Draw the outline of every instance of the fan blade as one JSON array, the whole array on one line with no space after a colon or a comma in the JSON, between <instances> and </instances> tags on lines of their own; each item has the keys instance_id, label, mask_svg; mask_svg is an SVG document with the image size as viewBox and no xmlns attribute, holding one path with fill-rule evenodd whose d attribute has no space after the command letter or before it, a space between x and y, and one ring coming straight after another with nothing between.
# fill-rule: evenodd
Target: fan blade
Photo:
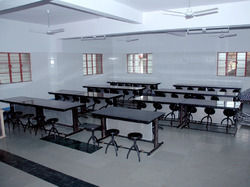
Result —
<instances>
[{"instance_id":1,"label":"fan blade","mask_svg":"<svg viewBox=\"0 0 250 187\"><path fill-rule=\"evenodd\" d=\"M235 33L231 33L233 34L222 34L218 36L218 37L222 39L223 38L232 37L236 37L238 35Z\"/></svg>"},{"instance_id":2,"label":"fan blade","mask_svg":"<svg viewBox=\"0 0 250 187\"><path fill-rule=\"evenodd\" d=\"M181 16L185 16L185 13L177 11L171 10L165 10L164 9L163 14L167 14L170 15L168 14L172 15L176 15L179 16L177 15Z\"/></svg>"},{"instance_id":3,"label":"fan blade","mask_svg":"<svg viewBox=\"0 0 250 187\"><path fill-rule=\"evenodd\" d=\"M213 8L215 9L210 9L199 11L197 11L193 12L193 16L197 17L200 16L210 15L213 14L218 13L218 8Z\"/></svg>"},{"instance_id":4,"label":"fan blade","mask_svg":"<svg viewBox=\"0 0 250 187\"><path fill-rule=\"evenodd\" d=\"M65 29L62 28L58 29L48 30L47 33L48 35L52 35L57 33L64 32L64 30Z\"/></svg>"},{"instance_id":5,"label":"fan blade","mask_svg":"<svg viewBox=\"0 0 250 187\"><path fill-rule=\"evenodd\" d=\"M137 38L133 38L135 39L127 39L126 42L132 42L140 40Z\"/></svg>"},{"instance_id":6,"label":"fan blade","mask_svg":"<svg viewBox=\"0 0 250 187\"><path fill-rule=\"evenodd\" d=\"M46 31L41 31L30 29L29 31L33 33L42 34L46 34Z\"/></svg>"},{"instance_id":7,"label":"fan blade","mask_svg":"<svg viewBox=\"0 0 250 187\"><path fill-rule=\"evenodd\" d=\"M218 12L218 8L213 8L211 9L206 9L198 11L194 11L195 14L205 13L210 12L216 12L214 11Z\"/></svg>"},{"instance_id":8,"label":"fan blade","mask_svg":"<svg viewBox=\"0 0 250 187\"><path fill-rule=\"evenodd\" d=\"M202 16L214 14L219 12L208 12L206 13L195 14L192 16L197 17Z\"/></svg>"},{"instance_id":9,"label":"fan blade","mask_svg":"<svg viewBox=\"0 0 250 187\"><path fill-rule=\"evenodd\" d=\"M172 31L172 33L170 30L169 32L165 32L168 34L180 37L185 37L186 36L186 32L178 31L180 32L176 31Z\"/></svg>"}]
</instances>

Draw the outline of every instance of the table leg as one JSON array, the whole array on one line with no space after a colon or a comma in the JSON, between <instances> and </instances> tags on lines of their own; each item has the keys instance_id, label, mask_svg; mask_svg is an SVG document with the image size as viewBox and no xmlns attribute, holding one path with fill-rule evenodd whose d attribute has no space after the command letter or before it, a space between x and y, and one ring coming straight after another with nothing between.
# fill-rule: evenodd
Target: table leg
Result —
<instances>
[{"instance_id":1,"label":"table leg","mask_svg":"<svg viewBox=\"0 0 250 187\"><path fill-rule=\"evenodd\" d=\"M44 116L43 108L41 107L36 107L36 116Z\"/></svg>"},{"instance_id":2,"label":"table leg","mask_svg":"<svg viewBox=\"0 0 250 187\"><path fill-rule=\"evenodd\" d=\"M107 118L103 117L102 116L101 121L102 134L102 138L106 136L106 119Z\"/></svg>"},{"instance_id":3,"label":"table leg","mask_svg":"<svg viewBox=\"0 0 250 187\"><path fill-rule=\"evenodd\" d=\"M79 126L78 125L78 113L77 108L73 108L72 111L73 125L73 131L78 131Z\"/></svg>"},{"instance_id":4,"label":"table leg","mask_svg":"<svg viewBox=\"0 0 250 187\"><path fill-rule=\"evenodd\" d=\"M158 119L157 119L153 121L152 124L153 132L154 136L153 143L154 143L154 147L151 151L146 154L149 155L150 155L156 150L163 144L163 142L159 142L158 137Z\"/></svg>"},{"instance_id":5,"label":"table leg","mask_svg":"<svg viewBox=\"0 0 250 187\"><path fill-rule=\"evenodd\" d=\"M153 130L154 137L154 141L153 139L154 143L154 148L157 147L158 143L158 119L154 120L152 124L153 126L154 132Z\"/></svg>"}]
</instances>

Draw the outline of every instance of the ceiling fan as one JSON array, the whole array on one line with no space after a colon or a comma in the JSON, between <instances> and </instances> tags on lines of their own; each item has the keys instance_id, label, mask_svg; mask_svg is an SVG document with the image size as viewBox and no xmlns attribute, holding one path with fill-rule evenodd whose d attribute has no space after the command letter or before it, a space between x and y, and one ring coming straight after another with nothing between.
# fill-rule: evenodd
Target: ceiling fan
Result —
<instances>
[{"instance_id":1,"label":"ceiling fan","mask_svg":"<svg viewBox=\"0 0 250 187\"><path fill-rule=\"evenodd\" d=\"M139 41L139 38L133 37L126 37L128 38L123 38L116 40L118 41L127 42L127 43Z\"/></svg>"},{"instance_id":2,"label":"ceiling fan","mask_svg":"<svg viewBox=\"0 0 250 187\"><path fill-rule=\"evenodd\" d=\"M31 30L31 32L44 34L51 35L52 35L66 31L64 29L64 28L55 29L51 29L50 26L50 11L51 10L47 9L47 17L48 21L47 24L48 22L47 26L47 30L45 31L37 31Z\"/></svg>"},{"instance_id":3,"label":"ceiling fan","mask_svg":"<svg viewBox=\"0 0 250 187\"><path fill-rule=\"evenodd\" d=\"M214 8L201 10L197 11L193 11L190 5L190 0L188 0L188 7L185 12L170 10L165 10L164 9L163 14L175 16L180 16L185 18L186 19L190 19L196 17L208 15L218 13L218 8Z\"/></svg>"},{"instance_id":4,"label":"ceiling fan","mask_svg":"<svg viewBox=\"0 0 250 187\"><path fill-rule=\"evenodd\" d=\"M228 34L222 34L218 36L218 38L223 39L224 38L235 37L238 35L235 33L230 33Z\"/></svg>"}]
</instances>

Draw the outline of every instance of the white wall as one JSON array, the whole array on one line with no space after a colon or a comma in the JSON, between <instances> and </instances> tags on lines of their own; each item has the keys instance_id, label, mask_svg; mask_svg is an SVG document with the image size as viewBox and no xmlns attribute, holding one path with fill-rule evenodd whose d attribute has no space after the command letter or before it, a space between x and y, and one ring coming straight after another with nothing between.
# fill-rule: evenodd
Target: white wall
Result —
<instances>
[{"instance_id":1,"label":"white wall","mask_svg":"<svg viewBox=\"0 0 250 187\"><path fill-rule=\"evenodd\" d=\"M218 51L250 51L249 40L250 34L247 30L237 31L239 37L220 39L203 35L195 36L179 37L166 34L156 35L142 35L137 37L141 40L134 42L125 42L126 38L132 38L134 37L107 38L106 40L92 41L68 40L57 40L53 37L46 35L29 32L30 27L39 29L45 27L38 25L5 20L0 19L1 30L0 31L0 51L5 52L31 52L32 74L32 82L0 85L0 98L4 98L22 95L45 98L50 98L48 91L60 89L72 89L81 90L83 85L95 83L103 84L109 79L130 80L157 81L162 82L161 87L170 87L176 83L192 83L211 84L234 85L241 86L244 88L249 88L249 77L220 77L216 76L216 55ZM127 74L127 66L126 53L145 52L153 53L153 73L147 75L131 74ZM82 76L82 53L103 53L103 70L104 74L93 76ZM49 59L55 58L55 64L51 65ZM6 107L6 104L0 103L0 107Z\"/></svg>"},{"instance_id":2,"label":"white wall","mask_svg":"<svg viewBox=\"0 0 250 187\"><path fill-rule=\"evenodd\" d=\"M240 86L244 88L249 88L250 82L250 77L226 77L216 76L217 52L238 51L250 51L250 47L247 38L249 38L250 34L248 30L244 30L242 31L238 31L238 37L220 39L210 35L200 35L181 37L164 34L153 35L135 36L140 40L133 42L121 42L120 39L114 39L113 44L113 56L118 58L114 63L114 74L113 79L133 80L134 79L148 81L158 81L162 83L159 87L170 87L176 83L191 83L210 84L229 85ZM126 53L137 53L153 53L153 73L148 75L144 74L127 74Z\"/></svg>"},{"instance_id":3,"label":"white wall","mask_svg":"<svg viewBox=\"0 0 250 187\"><path fill-rule=\"evenodd\" d=\"M0 98L5 98L17 96L26 96L46 98L52 98L53 96L48 94L48 91L60 89L69 89L84 90L81 86L88 84L101 81L105 83L109 74L112 73L112 67L110 67L104 63L103 68L104 74L95 76L83 76L82 69L82 53L104 53L104 61L107 61L106 57L108 58L107 54L111 51L110 47L112 46L110 42L104 43L94 42L87 43L75 40L69 41L65 40L57 40L52 36L30 32L30 28L33 30L44 30L44 26L0 19L0 52L27 52L31 53L32 82L8 84L0 85ZM50 61L51 57L55 60L55 64L51 66ZM0 103L0 107L7 107L9 104Z\"/></svg>"},{"instance_id":4,"label":"white wall","mask_svg":"<svg viewBox=\"0 0 250 187\"><path fill-rule=\"evenodd\" d=\"M46 91L50 86L50 82L48 78L48 60L49 42L50 38L48 36L40 34L29 32L30 24L0 19L0 52L27 52L31 53L32 82L20 83L8 84L0 85L0 98L5 98L19 95L26 96L32 96L45 97L47 96ZM36 25L36 29L42 29L43 26ZM0 102L0 107L9 106Z\"/></svg>"}]
</instances>

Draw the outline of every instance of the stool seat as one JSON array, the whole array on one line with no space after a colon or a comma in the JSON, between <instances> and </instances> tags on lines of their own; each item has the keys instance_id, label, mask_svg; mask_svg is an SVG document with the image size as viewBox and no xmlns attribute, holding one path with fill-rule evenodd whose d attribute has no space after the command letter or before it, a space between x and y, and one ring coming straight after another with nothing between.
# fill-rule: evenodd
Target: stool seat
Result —
<instances>
[{"instance_id":1,"label":"stool seat","mask_svg":"<svg viewBox=\"0 0 250 187\"><path fill-rule=\"evenodd\" d=\"M169 107L170 110L174 111L178 111L180 109L179 105L175 104L170 104Z\"/></svg>"},{"instance_id":2,"label":"stool seat","mask_svg":"<svg viewBox=\"0 0 250 187\"><path fill-rule=\"evenodd\" d=\"M35 115L33 114L25 114L21 117L26 118L31 118Z\"/></svg>"},{"instance_id":3,"label":"stool seat","mask_svg":"<svg viewBox=\"0 0 250 187\"><path fill-rule=\"evenodd\" d=\"M204 111L205 113L211 115L215 114L215 110L212 108L205 108Z\"/></svg>"},{"instance_id":4,"label":"stool seat","mask_svg":"<svg viewBox=\"0 0 250 187\"><path fill-rule=\"evenodd\" d=\"M100 128L100 125L87 123L82 124L84 125L84 129L86 129L88 131L94 131Z\"/></svg>"},{"instance_id":5,"label":"stool seat","mask_svg":"<svg viewBox=\"0 0 250 187\"><path fill-rule=\"evenodd\" d=\"M56 124L54 123L58 122L58 118L51 118L46 121L48 124Z\"/></svg>"},{"instance_id":6,"label":"stool seat","mask_svg":"<svg viewBox=\"0 0 250 187\"><path fill-rule=\"evenodd\" d=\"M230 117L234 116L236 112L234 110L230 109L225 109L223 112L224 115Z\"/></svg>"},{"instance_id":7,"label":"stool seat","mask_svg":"<svg viewBox=\"0 0 250 187\"><path fill-rule=\"evenodd\" d=\"M109 129L106 131L107 135L114 135L114 136L119 134L120 131L117 129Z\"/></svg>"},{"instance_id":8,"label":"stool seat","mask_svg":"<svg viewBox=\"0 0 250 187\"><path fill-rule=\"evenodd\" d=\"M140 140L142 138L142 134L137 132L133 132L128 134L128 138L132 140Z\"/></svg>"}]
</instances>

